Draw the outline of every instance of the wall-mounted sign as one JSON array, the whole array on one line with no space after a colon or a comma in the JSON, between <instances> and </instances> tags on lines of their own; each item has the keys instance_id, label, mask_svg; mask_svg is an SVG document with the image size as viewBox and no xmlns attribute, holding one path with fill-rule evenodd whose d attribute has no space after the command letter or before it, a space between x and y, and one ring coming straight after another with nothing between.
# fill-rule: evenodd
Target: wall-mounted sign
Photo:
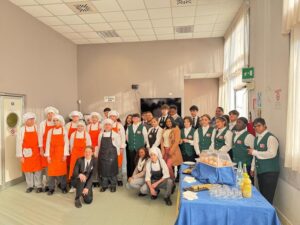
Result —
<instances>
[{"instance_id":1,"label":"wall-mounted sign","mask_svg":"<svg viewBox=\"0 0 300 225\"><path fill-rule=\"evenodd\" d=\"M252 67L247 68L249 67L245 68L243 68L242 71L242 81L246 83L252 82L254 78L254 68Z\"/></svg>"},{"instance_id":2,"label":"wall-mounted sign","mask_svg":"<svg viewBox=\"0 0 300 225\"><path fill-rule=\"evenodd\" d=\"M115 96L104 96L104 102L115 102Z\"/></svg>"}]
</instances>

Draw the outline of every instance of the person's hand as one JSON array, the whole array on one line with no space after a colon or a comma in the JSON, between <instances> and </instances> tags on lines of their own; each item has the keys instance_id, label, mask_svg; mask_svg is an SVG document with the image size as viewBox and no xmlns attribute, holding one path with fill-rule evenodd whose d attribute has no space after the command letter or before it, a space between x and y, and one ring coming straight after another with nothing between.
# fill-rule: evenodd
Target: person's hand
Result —
<instances>
[{"instance_id":1,"label":"person's hand","mask_svg":"<svg viewBox=\"0 0 300 225\"><path fill-rule=\"evenodd\" d=\"M89 190L87 189L89 188L84 188L82 192L83 195L87 195Z\"/></svg>"},{"instance_id":2,"label":"person's hand","mask_svg":"<svg viewBox=\"0 0 300 225\"><path fill-rule=\"evenodd\" d=\"M25 160L24 157L21 157L20 160L21 163L24 163Z\"/></svg>"},{"instance_id":3,"label":"person's hand","mask_svg":"<svg viewBox=\"0 0 300 225\"><path fill-rule=\"evenodd\" d=\"M254 149L250 148L248 148L248 153L249 155L253 155L253 153Z\"/></svg>"},{"instance_id":4,"label":"person's hand","mask_svg":"<svg viewBox=\"0 0 300 225\"><path fill-rule=\"evenodd\" d=\"M124 150L124 148L120 148L120 154L123 154Z\"/></svg>"},{"instance_id":5,"label":"person's hand","mask_svg":"<svg viewBox=\"0 0 300 225\"><path fill-rule=\"evenodd\" d=\"M157 192L155 191L156 190L151 187L150 190L150 192L152 196L156 196L157 194Z\"/></svg>"},{"instance_id":6,"label":"person's hand","mask_svg":"<svg viewBox=\"0 0 300 225\"><path fill-rule=\"evenodd\" d=\"M79 178L81 182L85 182L87 178L86 177L84 174L79 174Z\"/></svg>"},{"instance_id":7,"label":"person's hand","mask_svg":"<svg viewBox=\"0 0 300 225\"><path fill-rule=\"evenodd\" d=\"M253 177L255 176L255 171L250 170L252 171L250 171L250 176Z\"/></svg>"},{"instance_id":8,"label":"person's hand","mask_svg":"<svg viewBox=\"0 0 300 225\"><path fill-rule=\"evenodd\" d=\"M96 152L96 151L93 153L95 158L98 158L98 156Z\"/></svg>"},{"instance_id":9,"label":"person's hand","mask_svg":"<svg viewBox=\"0 0 300 225\"><path fill-rule=\"evenodd\" d=\"M51 158L49 157L47 157L48 163L51 163Z\"/></svg>"},{"instance_id":10,"label":"person's hand","mask_svg":"<svg viewBox=\"0 0 300 225\"><path fill-rule=\"evenodd\" d=\"M43 147L40 147L40 155L43 156L44 156L44 151Z\"/></svg>"},{"instance_id":11,"label":"person's hand","mask_svg":"<svg viewBox=\"0 0 300 225\"><path fill-rule=\"evenodd\" d=\"M186 143L188 142L188 139L182 139L183 142Z\"/></svg>"},{"instance_id":12,"label":"person's hand","mask_svg":"<svg viewBox=\"0 0 300 225\"><path fill-rule=\"evenodd\" d=\"M131 177L128 178L128 183L132 183L130 182L134 179Z\"/></svg>"},{"instance_id":13,"label":"person's hand","mask_svg":"<svg viewBox=\"0 0 300 225\"><path fill-rule=\"evenodd\" d=\"M63 156L63 162L67 161L66 160L66 156Z\"/></svg>"},{"instance_id":14,"label":"person's hand","mask_svg":"<svg viewBox=\"0 0 300 225\"><path fill-rule=\"evenodd\" d=\"M151 185L154 190L158 185L158 183L156 182Z\"/></svg>"}]
</instances>

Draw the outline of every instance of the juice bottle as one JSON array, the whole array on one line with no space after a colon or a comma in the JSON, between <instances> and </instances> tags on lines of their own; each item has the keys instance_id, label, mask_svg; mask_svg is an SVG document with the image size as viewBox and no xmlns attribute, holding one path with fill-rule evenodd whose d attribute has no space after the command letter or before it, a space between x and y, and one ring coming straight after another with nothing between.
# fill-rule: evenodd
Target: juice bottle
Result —
<instances>
[{"instance_id":1,"label":"juice bottle","mask_svg":"<svg viewBox=\"0 0 300 225\"><path fill-rule=\"evenodd\" d=\"M249 174L245 175L243 179L243 183L242 194L244 198L251 198L252 196L252 186L251 181L248 175Z\"/></svg>"}]
</instances>

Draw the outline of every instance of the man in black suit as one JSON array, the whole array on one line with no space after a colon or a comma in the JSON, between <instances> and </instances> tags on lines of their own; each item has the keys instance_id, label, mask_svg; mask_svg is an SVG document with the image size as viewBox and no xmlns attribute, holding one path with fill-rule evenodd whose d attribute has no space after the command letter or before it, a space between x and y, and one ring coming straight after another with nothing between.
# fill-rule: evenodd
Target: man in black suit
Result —
<instances>
[{"instance_id":1,"label":"man in black suit","mask_svg":"<svg viewBox=\"0 0 300 225\"><path fill-rule=\"evenodd\" d=\"M175 120L175 122L180 129L184 128L184 124L183 120L177 113L177 106L175 105L170 105L169 111L169 115Z\"/></svg>"},{"instance_id":2,"label":"man in black suit","mask_svg":"<svg viewBox=\"0 0 300 225\"><path fill-rule=\"evenodd\" d=\"M196 105L192 105L189 110L190 110L190 112L192 119L192 126L195 130L196 129L200 126L200 117L197 115L199 110L197 106Z\"/></svg>"},{"instance_id":3,"label":"man in black suit","mask_svg":"<svg viewBox=\"0 0 300 225\"><path fill-rule=\"evenodd\" d=\"M76 162L73 173L71 181L72 186L76 188L75 207L79 208L83 207L82 206L80 198L82 195L84 203L88 204L92 203L93 199L93 190L92 192L93 177L95 176L96 168L96 160L93 156L93 149L90 145L85 148L85 156L78 159Z\"/></svg>"}]
</instances>

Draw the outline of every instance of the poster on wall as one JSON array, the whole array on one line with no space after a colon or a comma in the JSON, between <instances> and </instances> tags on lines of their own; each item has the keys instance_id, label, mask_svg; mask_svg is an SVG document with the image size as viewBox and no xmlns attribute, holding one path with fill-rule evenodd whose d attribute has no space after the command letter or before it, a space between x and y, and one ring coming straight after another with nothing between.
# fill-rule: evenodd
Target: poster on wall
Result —
<instances>
[{"instance_id":1,"label":"poster on wall","mask_svg":"<svg viewBox=\"0 0 300 225\"><path fill-rule=\"evenodd\" d=\"M274 91L274 100L273 98L274 104L274 108L277 109L281 109L282 107L282 89L280 88L276 89Z\"/></svg>"}]
</instances>

